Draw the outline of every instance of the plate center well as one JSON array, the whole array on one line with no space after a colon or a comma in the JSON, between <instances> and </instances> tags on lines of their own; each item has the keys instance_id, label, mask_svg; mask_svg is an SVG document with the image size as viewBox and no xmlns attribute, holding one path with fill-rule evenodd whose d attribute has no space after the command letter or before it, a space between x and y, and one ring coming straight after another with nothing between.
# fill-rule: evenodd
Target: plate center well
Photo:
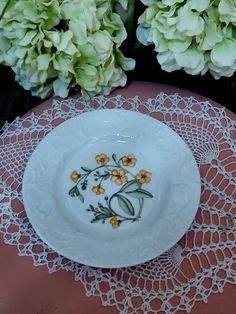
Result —
<instances>
[{"instance_id":1,"label":"plate center well","mask_svg":"<svg viewBox=\"0 0 236 314\"><path fill-rule=\"evenodd\" d=\"M133 227L150 214L158 193L155 183L157 179L153 168L147 155L136 146L124 141L113 143L97 143L85 145L79 152L74 152L69 160L61 177L58 182L58 191L63 202L63 206L60 206L63 215L73 223L83 222L91 227L101 228L105 228L110 230Z\"/></svg>"}]
</instances>

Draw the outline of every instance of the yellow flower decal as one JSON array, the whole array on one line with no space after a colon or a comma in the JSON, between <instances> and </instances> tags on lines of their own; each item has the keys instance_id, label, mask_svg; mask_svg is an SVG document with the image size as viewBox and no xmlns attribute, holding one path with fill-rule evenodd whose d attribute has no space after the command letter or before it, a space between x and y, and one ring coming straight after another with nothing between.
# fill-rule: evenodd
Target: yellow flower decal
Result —
<instances>
[{"instance_id":1,"label":"yellow flower decal","mask_svg":"<svg viewBox=\"0 0 236 314\"><path fill-rule=\"evenodd\" d=\"M126 155L128 156L123 156L121 160L123 165L123 166L127 166L134 167L137 161L137 158L134 157L134 155Z\"/></svg>"},{"instance_id":2,"label":"yellow flower decal","mask_svg":"<svg viewBox=\"0 0 236 314\"><path fill-rule=\"evenodd\" d=\"M111 173L112 173L111 180L112 181L118 185L120 185L126 182L127 182L128 178L127 175L126 175L124 170L121 170L113 169Z\"/></svg>"},{"instance_id":3,"label":"yellow flower decal","mask_svg":"<svg viewBox=\"0 0 236 314\"><path fill-rule=\"evenodd\" d=\"M151 181L151 173L145 170L140 170L138 174L135 176L136 178L141 184L148 183Z\"/></svg>"},{"instance_id":4,"label":"yellow flower decal","mask_svg":"<svg viewBox=\"0 0 236 314\"><path fill-rule=\"evenodd\" d=\"M73 171L70 176L71 179L75 184L81 176L77 171Z\"/></svg>"},{"instance_id":5,"label":"yellow flower decal","mask_svg":"<svg viewBox=\"0 0 236 314\"><path fill-rule=\"evenodd\" d=\"M86 210L91 218L90 223L100 222L108 225L110 229L118 229L125 222L135 222L140 220L146 198L154 198L153 194L142 185L150 182L152 174L146 170L142 169L135 170L139 160L131 151L128 155L124 153L117 156L114 152L110 156L105 153L98 152L93 158L93 166L82 166L78 169L79 173L75 170L71 173L70 178L73 182L73 186L68 190L68 195L77 199L82 203L88 204ZM95 194L96 201L91 197L91 193ZM90 191L90 196L86 192ZM94 200L94 204L89 202ZM115 198L115 202L111 201ZM139 200L137 203L137 197Z\"/></svg>"},{"instance_id":6,"label":"yellow flower decal","mask_svg":"<svg viewBox=\"0 0 236 314\"><path fill-rule=\"evenodd\" d=\"M93 192L97 195L104 194L105 190L101 185L96 185L98 186L93 186L92 188L92 192Z\"/></svg>"},{"instance_id":7,"label":"yellow flower decal","mask_svg":"<svg viewBox=\"0 0 236 314\"><path fill-rule=\"evenodd\" d=\"M117 228L118 226L119 228L120 222L116 216L114 216L110 219L110 223L113 229Z\"/></svg>"},{"instance_id":8,"label":"yellow flower decal","mask_svg":"<svg viewBox=\"0 0 236 314\"><path fill-rule=\"evenodd\" d=\"M96 159L97 164L102 165L106 165L109 161L110 160L108 156L106 154L102 153L97 155L96 155L95 159Z\"/></svg>"}]
</instances>

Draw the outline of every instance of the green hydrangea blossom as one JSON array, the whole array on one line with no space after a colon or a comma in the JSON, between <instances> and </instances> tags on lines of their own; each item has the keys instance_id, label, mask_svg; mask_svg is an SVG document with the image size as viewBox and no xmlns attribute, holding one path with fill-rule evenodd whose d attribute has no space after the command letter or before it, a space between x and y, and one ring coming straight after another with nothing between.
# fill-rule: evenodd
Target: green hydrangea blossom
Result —
<instances>
[{"instance_id":1,"label":"green hydrangea blossom","mask_svg":"<svg viewBox=\"0 0 236 314\"><path fill-rule=\"evenodd\" d=\"M193 75L200 74L205 74L208 70L216 79L222 76L232 76L236 70L236 33L235 29L236 23L236 0L144 0L140 0L148 7L145 11L139 18L139 25L137 29L137 36L139 41L145 45L154 44L157 55L157 59L163 70L170 72L176 70L183 69L188 73Z\"/></svg>"},{"instance_id":2,"label":"green hydrangea blossom","mask_svg":"<svg viewBox=\"0 0 236 314\"><path fill-rule=\"evenodd\" d=\"M117 1L124 7L128 6L128 1L100 0L11 0L0 22L0 62L11 67L15 73L15 78L25 89L30 90L32 94L44 98L53 93L65 98L71 88L81 87L82 94L87 98L97 94L108 94L116 87L126 85L126 77L125 72L134 68L135 63L133 59L125 58L119 49L127 35L123 22L118 14L114 13L114 6ZM1 1L0 10L4 8L6 1Z\"/></svg>"}]
</instances>

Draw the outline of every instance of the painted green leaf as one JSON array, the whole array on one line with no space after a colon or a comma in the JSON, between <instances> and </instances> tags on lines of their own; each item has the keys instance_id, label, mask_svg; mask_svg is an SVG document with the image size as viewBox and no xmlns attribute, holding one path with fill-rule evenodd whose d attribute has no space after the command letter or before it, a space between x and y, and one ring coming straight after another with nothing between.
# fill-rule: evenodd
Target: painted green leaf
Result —
<instances>
[{"instance_id":1,"label":"painted green leaf","mask_svg":"<svg viewBox=\"0 0 236 314\"><path fill-rule=\"evenodd\" d=\"M111 211L108 207L102 207L101 209L107 216L112 217L113 215Z\"/></svg>"},{"instance_id":2,"label":"painted green leaf","mask_svg":"<svg viewBox=\"0 0 236 314\"><path fill-rule=\"evenodd\" d=\"M87 186L86 184L82 184L81 186L82 190L86 190Z\"/></svg>"},{"instance_id":3,"label":"painted green leaf","mask_svg":"<svg viewBox=\"0 0 236 314\"><path fill-rule=\"evenodd\" d=\"M110 176L110 174L107 174L103 176L103 180L107 180Z\"/></svg>"},{"instance_id":4,"label":"painted green leaf","mask_svg":"<svg viewBox=\"0 0 236 314\"><path fill-rule=\"evenodd\" d=\"M88 168L83 166L84 167L81 167L82 170L86 172L91 172L91 169Z\"/></svg>"},{"instance_id":5,"label":"painted green leaf","mask_svg":"<svg viewBox=\"0 0 236 314\"><path fill-rule=\"evenodd\" d=\"M141 184L135 179L130 181L129 181L125 184L122 187L119 192L131 192L136 190L140 188L141 186Z\"/></svg>"},{"instance_id":6,"label":"painted green leaf","mask_svg":"<svg viewBox=\"0 0 236 314\"><path fill-rule=\"evenodd\" d=\"M75 186L69 190L69 195L73 197L76 197L77 196L83 204L84 200L84 198L82 194L80 192L77 186Z\"/></svg>"},{"instance_id":7,"label":"painted green leaf","mask_svg":"<svg viewBox=\"0 0 236 314\"><path fill-rule=\"evenodd\" d=\"M86 190L88 184L88 180L86 180L82 182L81 185L82 190Z\"/></svg>"},{"instance_id":8,"label":"painted green leaf","mask_svg":"<svg viewBox=\"0 0 236 314\"><path fill-rule=\"evenodd\" d=\"M75 197L74 192L74 187L70 189L68 193L69 195L73 197L74 195Z\"/></svg>"},{"instance_id":9,"label":"painted green leaf","mask_svg":"<svg viewBox=\"0 0 236 314\"><path fill-rule=\"evenodd\" d=\"M100 211L101 211L101 214L104 214L108 216L109 217L113 216L112 215L112 213L110 209L102 204L103 203L98 202L98 206Z\"/></svg>"},{"instance_id":10,"label":"painted green leaf","mask_svg":"<svg viewBox=\"0 0 236 314\"><path fill-rule=\"evenodd\" d=\"M97 214L94 219L91 220L91 223L97 222L97 221L106 219L110 217L111 216L107 216L106 214L100 213L102 214Z\"/></svg>"},{"instance_id":11,"label":"painted green leaf","mask_svg":"<svg viewBox=\"0 0 236 314\"><path fill-rule=\"evenodd\" d=\"M99 221L101 219L97 218L95 218L91 220L91 223L94 223Z\"/></svg>"},{"instance_id":12,"label":"painted green leaf","mask_svg":"<svg viewBox=\"0 0 236 314\"><path fill-rule=\"evenodd\" d=\"M153 198L153 195L149 192L146 190L140 188L134 191L126 192L124 192L128 195L135 198Z\"/></svg>"},{"instance_id":13,"label":"painted green leaf","mask_svg":"<svg viewBox=\"0 0 236 314\"><path fill-rule=\"evenodd\" d=\"M84 196L81 194L79 194L78 197L83 204L84 202Z\"/></svg>"},{"instance_id":14,"label":"painted green leaf","mask_svg":"<svg viewBox=\"0 0 236 314\"><path fill-rule=\"evenodd\" d=\"M79 195L80 193L78 188L76 187L78 186L75 186L69 190L69 195L73 197L75 197Z\"/></svg>"},{"instance_id":15,"label":"painted green leaf","mask_svg":"<svg viewBox=\"0 0 236 314\"><path fill-rule=\"evenodd\" d=\"M113 161L117 164L118 164L117 158L116 154L113 153L112 156Z\"/></svg>"},{"instance_id":16,"label":"painted green leaf","mask_svg":"<svg viewBox=\"0 0 236 314\"><path fill-rule=\"evenodd\" d=\"M121 195L117 195L118 203L120 207L125 213L129 215L134 216L135 212L134 208L131 202L125 197Z\"/></svg>"},{"instance_id":17,"label":"painted green leaf","mask_svg":"<svg viewBox=\"0 0 236 314\"><path fill-rule=\"evenodd\" d=\"M96 218L102 219L105 219L109 217L104 213L100 213L102 214L98 214L97 213Z\"/></svg>"}]
</instances>

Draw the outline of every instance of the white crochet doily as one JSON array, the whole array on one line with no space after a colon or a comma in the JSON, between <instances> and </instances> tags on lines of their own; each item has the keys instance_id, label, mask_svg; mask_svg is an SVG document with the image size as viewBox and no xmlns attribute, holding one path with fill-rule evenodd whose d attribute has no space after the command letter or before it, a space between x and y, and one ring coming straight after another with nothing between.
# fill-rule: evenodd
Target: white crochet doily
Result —
<instances>
[{"instance_id":1,"label":"white crochet doily","mask_svg":"<svg viewBox=\"0 0 236 314\"><path fill-rule=\"evenodd\" d=\"M83 284L88 296L100 296L103 305L116 307L120 313L175 313L179 310L190 312L197 300L207 302L209 295L213 293L222 292L226 283L236 284L236 243L235 239L236 199L236 122L230 119L224 108L213 107L208 101L198 101L193 97L183 97L177 94L169 95L160 92L156 97L142 102L138 96L129 99L122 96L108 97L98 96L89 103L80 98L63 100L53 100L53 104L38 116L33 113L25 118L18 118L13 123L4 125L0 138L0 207L1 231L7 244L16 245L21 256L32 256L34 265L46 265L50 273L60 270L68 270L74 272L75 278ZM142 265L123 269L96 269L67 260L53 251L39 239L32 228L23 209L22 202L21 184L25 167L30 156L40 140L58 124L80 113L101 108L120 108L144 112L162 121L172 128L187 142L193 153L199 166L202 180L202 193L200 207L194 222L185 236L170 250L158 258Z\"/></svg>"}]
</instances>

